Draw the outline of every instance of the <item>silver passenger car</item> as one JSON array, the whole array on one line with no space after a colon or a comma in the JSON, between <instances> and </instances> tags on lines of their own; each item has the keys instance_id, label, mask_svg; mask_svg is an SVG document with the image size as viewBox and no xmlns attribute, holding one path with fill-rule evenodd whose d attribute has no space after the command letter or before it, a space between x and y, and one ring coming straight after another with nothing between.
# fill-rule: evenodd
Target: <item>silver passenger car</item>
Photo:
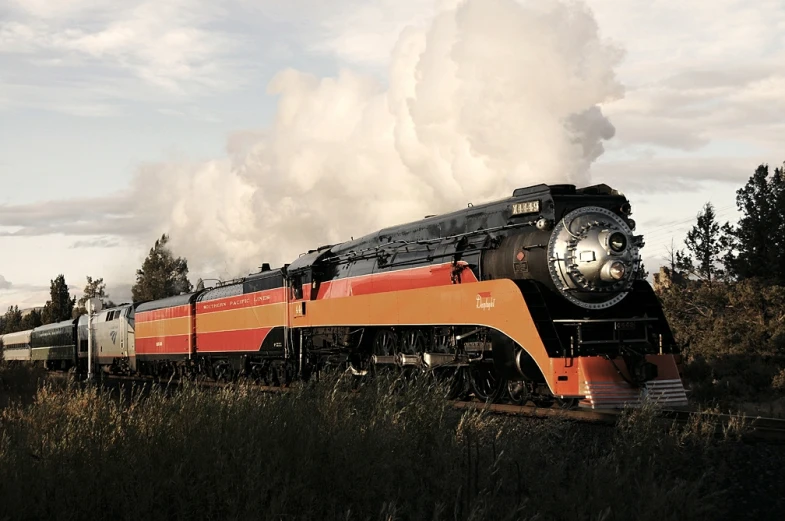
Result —
<instances>
[{"instance_id":1,"label":"silver passenger car","mask_svg":"<svg viewBox=\"0 0 785 521\"><path fill-rule=\"evenodd\" d=\"M30 361L31 357L31 336L32 330L28 330L7 334L1 336L3 349L3 359L7 361Z\"/></svg>"}]
</instances>

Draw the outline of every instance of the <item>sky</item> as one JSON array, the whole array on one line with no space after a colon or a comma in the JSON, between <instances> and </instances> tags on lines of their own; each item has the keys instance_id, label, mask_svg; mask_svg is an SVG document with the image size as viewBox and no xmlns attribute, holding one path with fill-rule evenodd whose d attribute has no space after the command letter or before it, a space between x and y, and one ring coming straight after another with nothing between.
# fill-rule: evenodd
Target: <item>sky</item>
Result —
<instances>
[{"instance_id":1,"label":"sky","mask_svg":"<svg viewBox=\"0 0 785 521\"><path fill-rule=\"evenodd\" d=\"M202 0L1 0L0 5L0 308L41 306L47 299L50 280L63 273L74 294L80 297L87 276L104 278L113 301L128 301L136 272L157 237L169 232L174 254L188 258L191 280L243 276L265 263L283 264L310 248L356 237L385 226L510 195L514 188L544 182L605 183L626 193L646 245L642 251L648 271L657 270L672 242L678 248L704 202L713 202L721 220L736 220L735 194L761 162L779 167L785 159L785 8L781 0L738 1L522 0L230 0L219 3Z\"/></svg>"}]
</instances>

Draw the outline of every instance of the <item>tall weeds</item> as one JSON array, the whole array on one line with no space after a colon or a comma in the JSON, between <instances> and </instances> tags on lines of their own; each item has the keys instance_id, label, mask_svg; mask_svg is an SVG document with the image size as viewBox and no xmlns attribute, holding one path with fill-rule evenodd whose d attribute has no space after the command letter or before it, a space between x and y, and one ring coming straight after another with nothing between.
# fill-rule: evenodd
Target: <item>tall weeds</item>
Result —
<instances>
[{"instance_id":1,"label":"tall weeds","mask_svg":"<svg viewBox=\"0 0 785 521\"><path fill-rule=\"evenodd\" d=\"M718 445L701 429L663 428L647 409L626 415L618 429L577 425L562 420L523 420L491 416L481 411L457 412L440 398L439 390L423 380L402 385L392 377L375 379L358 393L344 392L348 382L339 376L282 395L265 394L245 386L207 390L188 384L173 390L159 388L120 396L95 388L40 389L32 405L7 408L0 416L0 519L92 519L339 520L483 520L487 519L612 520L715 519L724 506L713 475L723 471L722 461L712 456Z\"/></svg>"}]
</instances>

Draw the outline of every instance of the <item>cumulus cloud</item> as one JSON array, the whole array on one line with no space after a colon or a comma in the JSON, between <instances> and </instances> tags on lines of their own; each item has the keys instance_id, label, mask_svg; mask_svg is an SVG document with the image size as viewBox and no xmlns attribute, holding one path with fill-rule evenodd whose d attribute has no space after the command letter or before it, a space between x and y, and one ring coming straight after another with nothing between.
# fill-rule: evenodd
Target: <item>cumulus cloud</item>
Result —
<instances>
[{"instance_id":1,"label":"cumulus cloud","mask_svg":"<svg viewBox=\"0 0 785 521\"><path fill-rule=\"evenodd\" d=\"M279 99L272 127L230 136L226 157L202 163L174 162L142 166L127 192L111 200L0 207L0 226L10 227L6 234L142 235L150 239L163 232L170 232L177 253L187 255L192 267L242 273L263 261L282 263L319 244L338 242L389 225L510 194L512 188L539 182L589 182L588 168L603 152L603 142L615 134L599 105L620 98L624 92L613 71L621 58L620 50L601 39L592 13L582 3L551 0L524 7L512 0L470 0L463 2L436 2L438 8L427 23L409 25L399 31L389 54L387 80L346 68L333 77L320 77L289 68L276 75L268 85L268 93ZM96 52L109 52L118 43L109 38L90 41Z\"/></svg>"},{"instance_id":2,"label":"cumulus cloud","mask_svg":"<svg viewBox=\"0 0 785 521\"><path fill-rule=\"evenodd\" d=\"M133 0L120 4L103 0L56 1L42 0L14 1L0 9L0 65L6 76L0 84L0 95L21 106L43 108L81 116L104 116L117 114L117 105L134 100L154 100L172 103L207 94L232 90L244 85L255 76L241 49L249 43L247 34L230 32L220 27L227 13L215 3L199 0Z\"/></svg>"},{"instance_id":3,"label":"cumulus cloud","mask_svg":"<svg viewBox=\"0 0 785 521\"><path fill-rule=\"evenodd\" d=\"M605 33L624 43L628 58L617 70L628 89L625 99L606 108L617 129L616 147L655 146L674 151L727 156L728 152L709 149L711 144L719 141L764 154L775 149L779 150L785 137L785 128L781 123L785 117L785 68L785 4L777 0L762 0L754 5L742 0L720 0L710 3L665 1L650 9L642 9L633 2L621 2L614 0L590 0L591 4Z\"/></svg>"},{"instance_id":4,"label":"cumulus cloud","mask_svg":"<svg viewBox=\"0 0 785 521\"><path fill-rule=\"evenodd\" d=\"M405 0L381 0L374 2L368 2L364 0L339 0L330 4L330 12L322 13L323 19L320 29L321 36L308 46L315 52L336 56L346 61L370 66L385 65L403 30L409 27L425 28L438 11L441 3L441 8L454 7L457 2L428 2Z\"/></svg>"},{"instance_id":5,"label":"cumulus cloud","mask_svg":"<svg viewBox=\"0 0 785 521\"><path fill-rule=\"evenodd\" d=\"M321 78L295 70L282 71L269 83L268 92L279 97L274 126L263 132L237 134L228 141L228 158L197 164L171 163L142 168L132 184L137 215L155 216L157 231L170 231L175 249L214 267L228 262L231 270L249 269L264 261L280 263L321 244L341 241L388 225L510 194L511 187L540 182L588 182L588 169L615 131L598 106L623 95L613 72L621 53L601 40L592 14L581 4L552 1L532 9L508 0L471 0L440 12L424 28L410 27L401 32L391 54L387 85L370 76L344 69L335 77Z\"/></svg>"}]
</instances>

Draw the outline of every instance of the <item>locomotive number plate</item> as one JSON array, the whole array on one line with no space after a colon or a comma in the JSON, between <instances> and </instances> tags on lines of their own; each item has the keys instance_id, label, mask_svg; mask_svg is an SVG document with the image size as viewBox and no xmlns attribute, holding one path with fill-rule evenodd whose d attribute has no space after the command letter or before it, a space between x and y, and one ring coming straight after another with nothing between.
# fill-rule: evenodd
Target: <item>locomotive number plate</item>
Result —
<instances>
[{"instance_id":1,"label":"locomotive number plate","mask_svg":"<svg viewBox=\"0 0 785 521\"><path fill-rule=\"evenodd\" d=\"M523 214L539 212L540 208L540 203L538 199L533 201L529 201L517 203L512 203L512 215L516 215Z\"/></svg>"},{"instance_id":2,"label":"locomotive number plate","mask_svg":"<svg viewBox=\"0 0 785 521\"><path fill-rule=\"evenodd\" d=\"M615 323L615 329L617 330L626 331L630 331L635 330L635 322L629 321L618 321L616 322Z\"/></svg>"}]
</instances>

